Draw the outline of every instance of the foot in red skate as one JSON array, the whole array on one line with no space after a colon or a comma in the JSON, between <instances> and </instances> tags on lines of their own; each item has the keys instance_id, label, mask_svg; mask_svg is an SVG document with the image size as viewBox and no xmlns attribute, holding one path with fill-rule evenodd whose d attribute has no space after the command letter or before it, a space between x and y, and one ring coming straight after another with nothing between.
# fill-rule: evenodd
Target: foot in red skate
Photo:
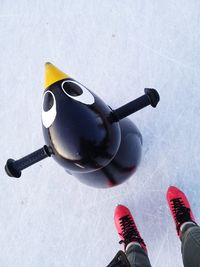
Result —
<instances>
[{"instance_id":1,"label":"foot in red skate","mask_svg":"<svg viewBox=\"0 0 200 267\"><path fill-rule=\"evenodd\" d=\"M176 226L176 230L179 237L180 237L181 233L181 225L182 225L187 222L192 222L195 224L196 224L195 219L193 214L188 200L186 196L181 190L174 186L170 186L168 189L166 197L167 197L168 204L173 218Z\"/></svg>"},{"instance_id":2,"label":"foot in red skate","mask_svg":"<svg viewBox=\"0 0 200 267\"><path fill-rule=\"evenodd\" d=\"M127 245L133 242L138 243L147 253L147 249L145 244L139 233L132 215L128 208L122 205L118 205L115 210L114 216L114 220L117 231L121 240L119 243L124 243L125 248L126 250Z\"/></svg>"}]
</instances>

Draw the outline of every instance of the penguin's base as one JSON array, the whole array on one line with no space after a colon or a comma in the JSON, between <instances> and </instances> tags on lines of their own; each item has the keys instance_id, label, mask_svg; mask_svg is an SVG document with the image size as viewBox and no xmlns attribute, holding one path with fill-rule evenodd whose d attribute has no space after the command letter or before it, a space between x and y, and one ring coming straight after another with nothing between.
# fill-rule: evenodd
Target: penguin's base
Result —
<instances>
[{"instance_id":1,"label":"penguin's base","mask_svg":"<svg viewBox=\"0 0 200 267\"><path fill-rule=\"evenodd\" d=\"M120 126L121 132L121 143L118 151L115 156L110 163L106 166L100 169L93 172L85 173L70 173L79 179L83 183L93 187L102 188L109 188L121 184L134 174L140 162L141 157L142 143L142 136L138 129L132 121L126 118L118 122Z\"/></svg>"}]
</instances>

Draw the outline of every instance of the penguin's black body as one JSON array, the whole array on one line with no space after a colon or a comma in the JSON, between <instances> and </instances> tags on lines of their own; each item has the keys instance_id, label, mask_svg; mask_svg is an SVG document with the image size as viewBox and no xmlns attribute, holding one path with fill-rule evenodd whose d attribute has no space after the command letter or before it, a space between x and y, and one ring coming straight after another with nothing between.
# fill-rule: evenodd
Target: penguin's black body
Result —
<instances>
[{"instance_id":1,"label":"penguin's black body","mask_svg":"<svg viewBox=\"0 0 200 267\"><path fill-rule=\"evenodd\" d=\"M134 124L128 119L122 119L119 123L121 135L119 148L116 154L112 160L105 166L93 172L87 173L73 173L73 175L77 177L80 181L88 185L89 185L101 188L105 188L115 186L122 183L130 177L136 170L140 162L141 157L142 137L140 133Z\"/></svg>"},{"instance_id":2,"label":"penguin's black body","mask_svg":"<svg viewBox=\"0 0 200 267\"><path fill-rule=\"evenodd\" d=\"M105 188L119 184L131 176L136 169L140 160L142 140L141 135L137 129L130 120L124 119L119 122L111 122L112 109L108 106L97 96L89 90L71 78L67 78L56 82L51 85L44 91L43 110L43 130L45 141L47 146L52 148L53 152L53 156L56 161L65 168L67 172L77 177L82 182L92 186ZM52 120L51 125L45 125L45 117L56 105L56 114ZM87 93L90 101L86 98L86 103L75 98Z\"/></svg>"},{"instance_id":3,"label":"penguin's black body","mask_svg":"<svg viewBox=\"0 0 200 267\"><path fill-rule=\"evenodd\" d=\"M141 157L142 137L136 126L126 117L135 112L149 105L155 107L159 101L159 93L154 89L145 88L145 95L142 96L115 110L113 110L96 95L81 84L74 80L50 63L46 63L45 68L45 89L43 94L42 117L43 132L46 145L40 149L16 161L13 159L8 159L5 168L8 175L17 178L21 176L21 171L26 168L47 157L52 156L67 172L76 177L82 182L91 186L102 188L112 187L123 182L131 176L136 170L139 164Z\"/></svg>"}]
</instances>

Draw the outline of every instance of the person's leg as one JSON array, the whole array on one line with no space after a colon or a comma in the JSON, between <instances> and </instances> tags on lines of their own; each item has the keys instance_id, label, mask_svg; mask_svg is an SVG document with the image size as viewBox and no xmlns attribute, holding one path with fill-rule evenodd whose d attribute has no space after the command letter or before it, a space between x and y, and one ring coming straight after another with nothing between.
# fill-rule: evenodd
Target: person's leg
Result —
<instances>
[{"instance_id":1,"label":"person's leg","mask_svg":"<svg viewBox=\"0 0 200 267\"><path fill-rule=\"evenodd\" d=\"M200 227L194 224L186 224L182 229L180 238L182 242L182 252L183 262L185 267L200 267Z\"/></svg>"},{"instance_id":2,"label":"person's leg","mask_svg":"<svg viewBox=\"0 0 200 267\"><path fill-rule=\"evenodd\" d=\"M190 206L188 199L182 191L175 187L171 186L167 192L167 199L176 227L177 234L180 239L182 243L182 247L181 252L182 250L183 263L185 267L200 267L200 228L195 221L195 219Z\"/></svg>"},{"instance_id":3,"label":"person's leg","mask_svg":"<svg viewBox=\"0 0 200 267\"><path fill-rule=\"evenodd\" d=\"M148 258L146 245L141 237L134 220L132 215L128 208L122 205L118 205L115 210L114 219L116 228L121 240L120 243L123 243L124 245L125 252L128 259L131 267L152 267Z\"/></svg>"},{"instance_id":4,"label":"person's leg","mask_svg":"<svg viewBox=\"0 0 200 267\"><path fill-rule=\"evenodd\" d=\"M151 267L151 265L146 251L139 245L132 243L131 245L131 243L127 246L126 251L126 255L128 259L131 266L132 267Z\"/></svg>"}]
</instances>

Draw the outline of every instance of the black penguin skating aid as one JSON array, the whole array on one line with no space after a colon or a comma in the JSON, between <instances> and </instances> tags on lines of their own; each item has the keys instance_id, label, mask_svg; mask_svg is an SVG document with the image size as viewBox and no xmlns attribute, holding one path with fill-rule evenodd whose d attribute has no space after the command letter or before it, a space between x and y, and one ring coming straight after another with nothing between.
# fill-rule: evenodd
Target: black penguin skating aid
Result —
<instances>
[{"instance_id":1,"label":"black penguin skating aid","mask_svg":"<svg viewBox=\"0 0 200 267\"><path fill-rule=\"evenodd\" d=\"M8 175L14 177L20 177L22 170L47 157L53 157L58 163L64 167L66 171L76 177L82 182L91 186L104 188L114 186L123 182L133 174L137 168L141 157L142 137L136 126L126 117L131 114L149 105L155 108L159 101L159 93L154 89L145 89L145 94L137 99L115 110L113 110L96 95L84 86L68 76L50 63L46 63L45 88L43 96L42 119L44 138L46 144L40 149L21 159L17 160L9 159L6 164L5 169Z\"/></svg>"}]
</instances>

